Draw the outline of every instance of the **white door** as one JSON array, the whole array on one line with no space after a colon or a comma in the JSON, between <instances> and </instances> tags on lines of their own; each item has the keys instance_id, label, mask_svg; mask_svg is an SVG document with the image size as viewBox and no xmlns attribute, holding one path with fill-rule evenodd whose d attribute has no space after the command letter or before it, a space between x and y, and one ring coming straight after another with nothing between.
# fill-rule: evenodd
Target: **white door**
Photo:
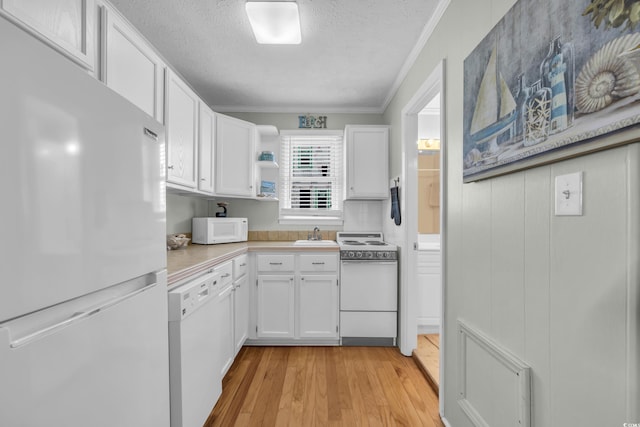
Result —
<instances>
[{"instance_id":1,"label":"white door","mask_svg":"<svg viewBox=\"0 0 640 427\"><path fill-rule=\"evenodd\" d=\"M234 327L233 323L234 319L234 289L231 284L220 291L214 303L216 308L216 324L219 329L218 357L215 359L220 369L221 379L226 373L233 362L234 356Z\"/></svg>"},{"instance_id":2,"label":"white door","mask_svg":"<svg viewBox=\"0 0 640 427\"><path fill-rule=\"evenodd\" d=\"M58 50L88 70L93 71L95 62L93 37L95 28L94 0L2 0L0 4L0 8L15 19L31 32L53 43Z\"/></svg>"},{"instance_id":3,"label":"white door","mask_svg":"<svg viewBox=\"0 0 640 427\"><path fill-rule=\"evenodd\" d=\"M0 271L16 273L5 277L0 296L0 320L5 320L68 300L166 267L166 224L163 185L164 131L161 125L89 75L82 69L5 19L0 20L0 58L12 58L0 67L0 116L2 120L2 139L0 157L5 160L1 169L3 207L0 211L0 223L7 225L3 233L5 241L11 243L0 246Z\"/></svg>"},{"instance_id":4,"label":"white door","mask_svg":"<svg viewBox=\"0 0 640 427\"><path fill-rule=\"evenodd\" d=\"M103 17L102 38L104 58L101 78L107 86L111 88L137 106L150 116L163 123L164 117L164 109L163 105L164 95L164 74L166 66L148 43L138 34L136 30L123 20L115 10L102 6L101 11Z\"/></svg>"},{"instance_id":5,"label":"white door","mask_svg":"<svg viewBox=\"0 0 640 427\"><path fill-rule=\"evenodd\" d=\"M388 127L378 126L364 126L358 127L347 126L346 142L347 146L347 199L385 199L389 196L388 173L388 137L389 131Z\"/></svg>"},{"instance_id":6,"label":"white door","mask_svg":"<svg viewBox=\"0 0 640 427\"><path fill-rule=\"evenodd\" d=\"M203 192L209 193L213 193L214 189L214 172L215 130L215 116L213 111L202 102L199 102L199 115L198 162L198 189Z\"/></svg>"},{"instance_id":7,"label":"white door","mask_svg":"<svg viewBox=\"0 0 640 427\"><path fill-rule=\"evenodd\" d=\"M103 307L96 307L93 300L87 304L94 310L88 312L82 309L82 298L69 304L64 304L18 319L19 323L0 326L0 426L58 426L79 427L148 426L169 427L169 382L166 275L161 275L157 283L149 288L113 304L106 302ZM37 325L46 320L51 320L51 330ZM32 336L35 327L43 331ZM113 294L116 289L110 288L108 294Z\"/></svg>"},{"instance_id":8,"label":"white door","mask_svg":"<svg viewBox=\"0 0 640 427\"><path fill-rule=\"evenodd\" d=\"M181 79L168 69L167 74L166 123L167 135L167 181L176 184L192 188L196 188L196 152L198 97Z\"/></svg>"},{"instance_id":9,"label":"white door","mask_svg":"<svg viewBox=\"0 0 640 427\"><path fill-rule=\"evenodd\" d=\"M359 261L342 261L341 266L340 309L344 311L398 311L397 297L398 293L397 280L397 263L380 261L365 262Z\"/></svg>"},{"instance_id":10,"label":"white door","mask_svg":"<svg viewBox=\"0 0 640 427\"><path fill-rule=\"evenodd\" d=\"M299 291L299 337L304 338L338 338L338 316L339 312L338 303L338 282L337 275L303 275L300 280Z\"/></svg>"},{"instance_id":11,"label":"white door","mask_svg":"<svg viewBox=\"0 0 640 427\"><path fill-rule=\"evenodd\" d=\"M260 338L293 338L295 334L294 323L295 302L294 297L294 275L276 275L272 276L262 275L258 277L257 292L257 328L258 326L257 335Z\"/></svg>"},{"instance_id":12,"label":"white door","mask_svg":"<svg viewBox=\"0 0 640 427\"><path fill-rule=\"evenodd\" d=\"M251 197L257 195L254 187L255 167L255 146L256 130L254 124L216 113L216 172L215 193L221 195L230 195Z\"/></svg>"},{"instance_id":13,"label":"white door","mask_svg":"<svg viewBox=\"0 0 640 427\"><path fill-rule=\"evenodd\" d=\"M234 354L237 354L248 337L249 319L249 293L248 276L245 275L236 281L234 285L234 289L235 293L234 298L234 342Z\"/></svg>"}]
</instances>

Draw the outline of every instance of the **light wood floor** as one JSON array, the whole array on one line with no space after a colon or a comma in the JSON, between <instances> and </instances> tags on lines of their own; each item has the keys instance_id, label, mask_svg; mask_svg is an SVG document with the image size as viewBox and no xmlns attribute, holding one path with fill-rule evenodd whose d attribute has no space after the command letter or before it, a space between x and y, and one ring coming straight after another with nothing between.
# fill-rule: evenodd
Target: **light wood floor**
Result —
<instances>
[{"instance_id":1,"label":"light wood floor","mask_svg":"<svg viewBox=\"0 0 640 427\"><path fill-rule=\"evenodd\" d=\"M397 348L375 347L243 347L223 381L223 393L204 427L223 426L415 426L444 427L438 415L438 399L411 357L404 357Z\"/></svg>"},{"instance_id":2,"label":"light wood floor","mask_svg":"<svg viewBox=\"0 0 640 427\"><path fill-rule=\"evenodd\" d=\"M422 371L436 393L438 393L439 387L439 334L422 334L418 336L418 346L413 353L413 357L419 367Z\"/></svg>"}]
</instances>

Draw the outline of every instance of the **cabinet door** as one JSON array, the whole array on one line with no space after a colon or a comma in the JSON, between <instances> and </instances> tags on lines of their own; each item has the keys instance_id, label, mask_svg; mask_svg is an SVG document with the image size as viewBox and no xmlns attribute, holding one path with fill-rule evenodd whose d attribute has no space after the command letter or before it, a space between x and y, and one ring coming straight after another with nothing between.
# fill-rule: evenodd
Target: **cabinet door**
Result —
<instances>
[{"instance_id":1,"label":"cabinet door","mask_svg":"<svg viewBox=\"0 0 640 427\"><path fill-rule=\"evenodd\" d=\"M347 178L346 199L386 199L389 193L388 160L388 128L380 126L362 127L346 126L347 162Z\"/></svg>"},{"instance_id":2,"label":"cabinet door","mask_svg":"<svg viewBox=\"0 0 640 427\"><path fill-rule=\"evenodd\" d=\"M102 46L103 58L101 70L101 78L105 84L137 106L146 113L162 123L164 119L163 106L165 64L146 41L114 10L106 7L101 7L102 29Z\"/></svg>"},{"instance_id":3,"label":"cabinet door","mask_svg":"<svg viewBox=\"0 0 640 427\"><path fill-rule=\"evenodd\" d=\"M196 145L197 125L198 97L187 85L170 70L167 71L166 108L167 150L168 159L167 164L167 181L176 184L192 188L196 188L196 161Z\"/></svg>"},{"instance_id":4,"label":"cabinet door","mask_svg":"<svg viewBox=\"0 0 640 427\"><path fill-rule=\"evenodd\" d=\"M0 13L43 40L48 44L88 70L93 71L95 62L94 46L95 28L95 0L1 0L0 5Z\"/></svg>"},{"instance_id":5,"label":"cabinet door","mask_svg":"<svg viewBox=\"0 0 640 427\"><path fill-rule=\"evenodd\" d=\"M253 197L257 194L254 188L255 164L255 138L256 132L254 124L216 113L216 180L215 184L216 194L223 195Z\"/></svg>"},{"instance_id":6,"label":"cabinet door","mask_svg":"<svg viewBox=\"0 0 640 427\"><path fill-rule=\"evenodd\" d=\"M302 275L299 287L299 337L304 338L338 338L338 316L339 312L338 297L338 284L337 275Z\"/></svg>"},{"instance_id":7,"label":"cabinet door","mask_svg":"<svg viewBox=\"0 0 640 427\"><path fill-rule=\"evenodd\" d=\"M199 127L198 150L198 190L208 193L213 193L214 189L214 166L215 116L212 110L207 107L204 103L200 102L199 109Z\"/></svg>"},{"instance_id":8,"label":"cabinet door","mask_svg":"<svg viewBox=\"0 0 640 427\"><path fill-rule=\"evenodd\" d=\"M215 302L216 306L216 323L219 330L219 334L218 353L215 362L220 370L221 379L225 375L232 363L235 355L234 348L234 290L233 286L227 286L219 292Z\"/></svg>"},{"instance_id":9,"label":"cabinet door","mask_svg":"<svg viewBox=\"0 0 640 427\"><path fill-rule=\"evenodd\" d=\"M248 336L249 318L249 295L248 276L245 275L235 282L234 287L235 292L234 297L234 356L240 350Z\"/></svg>"},{"instance_id":10,"label":"cabinet door","mask_svg":"<svg viewBox=\"0 0 640 427\"><path fill-rule=\"evenodd\" d=\"M293 338L295 334L294 325L294 275L271 276L262 275L258 276L257 293L257 336L261 338Z\"/></svg>"}]
</instances>

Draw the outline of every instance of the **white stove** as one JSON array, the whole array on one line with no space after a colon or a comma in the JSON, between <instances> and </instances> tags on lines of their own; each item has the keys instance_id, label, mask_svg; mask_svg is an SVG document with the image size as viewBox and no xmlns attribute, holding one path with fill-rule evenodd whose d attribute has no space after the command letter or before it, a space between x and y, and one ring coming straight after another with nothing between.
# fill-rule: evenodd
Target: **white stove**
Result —
<instances>
[{"instance_id":1,"label":"white stove","mask_svg":"<svg viewBox=\"0 0 640 427\"><path fill-rule=\"evenodd\" d=\"M340 304L340 336L342 345L370 345L391 346L395 345L397 334L397 246L384 242L382 232L338 232L336 238L340 248L341 269Z\"/></svg>"}]
</instances>

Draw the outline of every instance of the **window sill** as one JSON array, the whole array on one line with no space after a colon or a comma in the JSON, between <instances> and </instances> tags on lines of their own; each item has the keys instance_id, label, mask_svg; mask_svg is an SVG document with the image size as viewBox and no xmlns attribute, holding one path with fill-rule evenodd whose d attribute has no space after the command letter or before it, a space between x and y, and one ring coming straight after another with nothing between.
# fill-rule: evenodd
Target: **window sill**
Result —
<instances>
[{"instance_id":1,"label":"window sill","mask_svg":"<svg viewBox=\"0 0 640 427\"><path fill-rule=\"evenodd\" d=\"M280 217L278 223L284 225L308 225L312 226L321 225L330 225L343 226L343 218L319 217L297 217L289 216L287 217Z\"/></svg>"}]
</instances>

